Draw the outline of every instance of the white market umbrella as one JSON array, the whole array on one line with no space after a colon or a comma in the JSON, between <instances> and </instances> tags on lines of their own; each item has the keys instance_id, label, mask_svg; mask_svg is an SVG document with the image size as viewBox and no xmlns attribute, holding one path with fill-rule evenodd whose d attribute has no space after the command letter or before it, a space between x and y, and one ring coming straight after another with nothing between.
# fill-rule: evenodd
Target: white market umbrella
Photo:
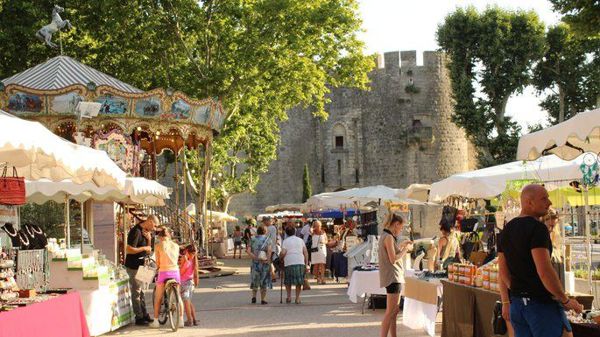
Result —
<instances>
[{"instance_id":1,"label":"white market umbrella","mask_svg":"<svg viewBox=\"0 0 600 337\"><path fill-rule=\"evenodd\" d=\"M406 203L416 205L422 205L422 202L408 198L407 190L401 189L396 189L381 185L373 186L359 188L354 188L337 192L331 192L318 194L310 197L304 205L304 211L308 211L318 209L340 209L341 207L350 208L358 207L373 202L389 202Z\"/></svg>"},{"instance_id":2,"label":"white market umbrella","mask_svg":"<svg viewBox=\"0 0 600 337\"><path fill-rule=\"evenodd\" d=\"M226 213L222 212L207 210L207 214L206 215L209 220L212 219L213 221L226 222L237 222L238 220L239 219ZM190 203L186 208L186 212L187 211L189 216L193 217L196 213L196 207L194 203Z\"/></svg>"},{"instance_id":3,"label":"white market umbrella","mask_svg":"<svg viewBox=\"0 0 600 337\"><path fill-rule=\"evenodd\" d=\"M48 179L52 181L60 181L68 179L76 183L92 182L99 186L111 186L124 187L126 174L107 156L106 152L93 149L71 143L54 134L40 123L24 120L0 110L0 162L17 168L19 175L31 180Z\"/></svg>"},{"instance_id":4,"label":"white market umbrella","mask_svg":"<svg viewBox=\"0 0 600 337\"><path fill-rule=\"evenodd\" d=\"M416 200L423 202L427 202L429 197L429 192L431 188L431 185L425 184L411 184L410 186L406 188L407 196L408 198Z\"/></svg>"},{"instance_id":5,"label":"white market umbrella","mask_svg":"<svg viewBox=\"0 0 600 337\"><path fill-rule=\"evenodd\" d=\"M304 204L277 204L275 205L267 206L265 209L266 212L272 213L282 211L301 211L303 208Z\"/></svg>"},{"instance_id":6,"label":"white market umbrella","mask_svg":"<svg viewBox=\"0 0 600 337\"><path fill-rule=\"evenodd\" d=\"M563 122L545 129L522 136L519 141L517 152L517 159L522 160L533 160L543 155L550 154L555 154L562 159L569 160L573 159L586 152L600 153L600 109L595 109L590 111L582 112Z\"/></svg>"},{"instance_id":7,"label":"white market umbrella","mask_svg":"<svg viewBox=\"0 0 600 337\"><path fill-rule=\"evenodd\" d=\"M583 160L583 156L570 161L563 160L554 155L539 158L533 161L518 161L454 175L431 185L429 201L440 202L451 196L458 196L477 199L491 199L501 194L506 190L507 182L513 180L528 179L546 181L575 179L580 179L582 174L579 168ZM545 183L546 188L550 190L561 187L557 184Z\"/></svg>"},{"instance_id":8,"label":"white market umbrella","mask_svg":"<svg viewBox=\"0 0 600 337\"><path fill-rule=\"evenodd\" d=\"M42 204L48 201L54 201L62 204L67 198L81 202L91 200L121 202L140 204L151 206L160 206L164 205L164 200L169 198L169 189L153 180L137 177L126 178L125 186L122 190L115 187L98 187L96 184L89 182L81 184L76 184L69 180L64 180L59 182L55 182L45 179L34 181L26 180L26 193L27 201L33 203Z\"/></svg>"}]
</instances>

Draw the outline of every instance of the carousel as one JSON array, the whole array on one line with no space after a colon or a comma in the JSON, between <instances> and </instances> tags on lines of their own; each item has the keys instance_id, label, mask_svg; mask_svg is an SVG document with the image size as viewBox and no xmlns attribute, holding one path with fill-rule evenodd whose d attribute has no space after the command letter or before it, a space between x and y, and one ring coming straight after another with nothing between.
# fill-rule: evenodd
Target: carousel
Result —
<instances>
[{"instance_id":1,"label":"carousel","mask_svg":"<svg viewBox=\"0 0 600 337\"><path fill-rule=\"evenodd\" d=\"M171 88L143 91L66 56L61 55L0 81L0 108L16 116L40 122L58 135L75 143L106 151L110 157L129 175L158 179L158 158L166 149L174 154L175 172L175 204L173 208L180 209L179 190L191 185L191 175L197 175L203 183L207 181L211 155L211 145L213 138L221 130L226 115L219 100L215 98L197 100ZM196 150L207 164L200 173L187 169L184 150ZM206 188L198 187L196 223L207 223L200 216L206 208ZM179 224L184 240L194 240L196 228L184 228ZM186 206L187 199L181 203Z\"/></svg>"}]
</instances>

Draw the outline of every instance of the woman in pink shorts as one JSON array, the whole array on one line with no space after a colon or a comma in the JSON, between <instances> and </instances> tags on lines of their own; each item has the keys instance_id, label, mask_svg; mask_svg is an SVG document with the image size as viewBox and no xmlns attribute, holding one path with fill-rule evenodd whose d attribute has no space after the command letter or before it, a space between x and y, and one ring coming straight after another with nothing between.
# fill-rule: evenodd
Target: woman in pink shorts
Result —
<instances>
[{"instance_id":1,"label":"woman in pink shorts","mask_svg":"<svg viewBox=\"0 0 600 337\"><path fill-rule=\"evenodd\" d=\"M170 231L166 226L161 226L157 229L157 233L159 240L155 247L156 262L158 270L158 276L156 284L156 289L154 303L154 322L152 322L151 327L157 328L159 327L158 318L160 307L164 293L165 283L168 279L172 279L181 285L179 266L178 267L179 245L172 241ZM180 318L179 324L182 328L184 323L183 319ZM183 313L183 305L179 312Z\"/></svg>"}]
</instances>

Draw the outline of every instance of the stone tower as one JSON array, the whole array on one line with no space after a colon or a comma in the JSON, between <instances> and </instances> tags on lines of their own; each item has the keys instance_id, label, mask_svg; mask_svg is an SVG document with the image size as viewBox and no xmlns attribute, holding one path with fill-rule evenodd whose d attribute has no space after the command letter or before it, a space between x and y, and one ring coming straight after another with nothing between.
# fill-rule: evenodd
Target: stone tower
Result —
<instances>
[{"instance_id":1,"label":"stone tower","mask_svg":"<svg viewBox=\"0 0 600 337\"><path fill-rule=\"evenodd\" d=\"M268 173L261 177L256 194L235 197L230 206L230 212L240 216L264 212L265 207L272 204L301 202L303 165L309 164L313 193L380 184L402 189L413 183L432 183L453 174L473 169L475 165L474 152L463 131L450 121L453 112L450 82L445 65L445 56L437 52L423 52L423 65L417 65L416 51L387 52L378 58L378 66L370 73L371 87L369 91L346 88L332 89L328 120L323 121L313 118L308 110L296 109L289 111L289 118L281 127L281 145L278 152L278 159L272 163Z\"/></svg>"}]
</instances>

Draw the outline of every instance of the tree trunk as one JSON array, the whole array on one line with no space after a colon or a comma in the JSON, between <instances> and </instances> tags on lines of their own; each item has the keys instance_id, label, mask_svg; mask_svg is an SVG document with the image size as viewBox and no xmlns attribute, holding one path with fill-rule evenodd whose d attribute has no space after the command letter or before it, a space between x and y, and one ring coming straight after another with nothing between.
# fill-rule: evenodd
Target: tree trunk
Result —
<instances>
[{"instance_id":1,"label":"tree trunk","mask_svg":"<svg viewBox=\"0 0 600 337\"><path fill-rule=\"evenodd\" d=\"M559 110L558 123L560 123L564 121L565 113L565 94L563 89L561 85L559 83L558 87L559 95Z\"/></svg>"},{"instance_id":2,"label":"tree trunk","mask_svg":"<svg viewBox=\"0 0 600 337\"><path fill-rule=\"evenodd\" d=\"M228 213L228 210L230 202L232 198L232 196L228 196L224 198L223 203L223 211L224 213Z\"/></svg>"},{"instance_id":3,"label":"tree trunk","mask_svg":"<svg viewBox=\"0 0 600 337\"><path fill-rule=\"evenodd\" d=\"M497 131L499 135L505 133L505 120L504 122L505 116L506 108L509 97L508 95L501 100L500 104L494 107L495 112L496 116L495 124Z\"/></svg>"}]
</instances>

